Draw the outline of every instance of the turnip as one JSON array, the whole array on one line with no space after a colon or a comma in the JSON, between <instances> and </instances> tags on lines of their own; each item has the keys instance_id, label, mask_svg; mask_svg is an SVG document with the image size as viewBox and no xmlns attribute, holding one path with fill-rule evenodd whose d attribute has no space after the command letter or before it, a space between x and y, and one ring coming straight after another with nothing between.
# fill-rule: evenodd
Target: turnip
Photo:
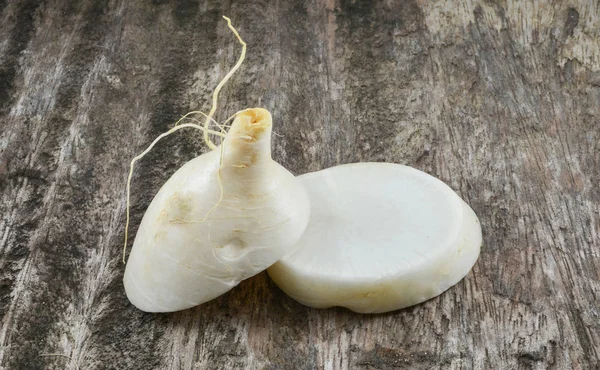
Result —
<instances>
[{"instance_id":1,"label":"turnip","mask_svg":"<svg viewBox=\"0 0 600 370\"><path fill-rule=\"evenodd\" d=\"M312 208L309 224L293 251L267 270L269 275L282 290L300 303L317 308L342 306L361 313L377 313L395 310L422 302L440 294L463 278L469 271L478 257L482 240L480 224L472 209L453 191L441 181L425 173L409 167L390 163L360 163L339 166L300 176L309 196Z\"/></svg>"},{"instance_id":2,"label":"turnip","mask_svg":"<svg viewBox=\"0 0 600 370\"><path fill-rule=\"evenodd\" d=\"M300 181L271 158L272 117L267 110L258 108L248 109L237 113L228 132L224 135L224 125L217 125L221 131L209 130L208 126L216 109L218 91L243 61L245 45L226 17L230 27L243 45L242 55L236 65L217 87L213 96L213 106L203 127L189 122L178 125L155 140L149 148L133 160L128 183L127 221L129 221L129 184L134 163L149 151L162 137L185 127L192 127L203 130L206 143L213 150L186 163L163 185L149 206L140 224L125 271L124 282L127 297L139 309L149 312L165 312L181 310L206 302L226 292L243 280L264 270L288 252L301 235L308 222L310 207L307 195ZM224 137L223 143L217 147L208 137L208 133Z\"/></svg>"}]
</instances>

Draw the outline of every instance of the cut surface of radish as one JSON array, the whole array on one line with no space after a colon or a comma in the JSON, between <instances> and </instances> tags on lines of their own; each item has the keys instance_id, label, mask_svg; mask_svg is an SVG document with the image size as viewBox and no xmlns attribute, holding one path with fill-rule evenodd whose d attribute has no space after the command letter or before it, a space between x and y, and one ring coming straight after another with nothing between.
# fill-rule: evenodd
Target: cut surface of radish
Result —
<instances>
[{"instance_id":1,"label":"cut surface of radish","mask_svg":"<svg viewBox=\"0 0 600 370\"><path fill-rule=\"evenodd\" d=\"M308 226L291 253L286 255L268 270L269 275L280 288L292 298L305 305L317 308L340 306L362 313L378 313L391 311L416 304L437 296L462 279L470 270L478 257L482 240L481 228L475 213L451 188L438 179L411 167L388 163L357 163L334 167L300 176L310 198L312 210Z\"/></svg>"}]
</instances>

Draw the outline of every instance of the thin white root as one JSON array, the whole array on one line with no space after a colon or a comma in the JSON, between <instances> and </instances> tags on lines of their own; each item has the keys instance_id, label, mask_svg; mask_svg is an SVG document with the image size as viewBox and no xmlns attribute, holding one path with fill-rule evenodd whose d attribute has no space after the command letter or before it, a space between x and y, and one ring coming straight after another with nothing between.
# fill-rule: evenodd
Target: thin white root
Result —
<instances>
[{"instance_id":1,"label":"thin white root","mask_svg":"<svg viewBox=\"0 0 600 370\"><path fill-rule=\"evenodd\" d=\"M226 135L224 133L206 129L207 128L194 124L186 123L175 126L168 131L160 135L140 154L132 159L128 176L126 190L126 215L125 238L123 250L123 263L125 263L126 252L128 237L128 233L130 218L130 195L131 181L135 163L142 158L163 138L181 129L189 127L204 131L207 135L208 133L223 137Z\"/></svg>"},{"instance_id":2,"label":"thin white root","mask_svg":"<svg viewBox=\"0 0 600 370\"><path fill-rule=\"evenodd\" d=\"M214 119L205 113L201 111L191 111L184 115L176 122L174 126L176 126L180 124L184 119L189 119L194 121L199 122L198 120L189 116L195 114L199 114L203 116L208 120L209 120L217 126L222 133L226 134L226 130L225 129L226 125L224 124L220 124ZM208 141L207 144L208 146Z\"/></svg>"},{"instance_id":3,"label":"thin white root","mask_svg":"<svg viewBox=\"0 0 600 370\"><path fill-rule=\"evenodd\" d=\"M224 190L222 182L221 174L221 170L223 163L224 144L219 147L221 148L219 168L217 172L218 182L220 190L220 196L218 201L207 213L204 217L201 222L205 222L205 221L214 210L219 206L223 199L224 195Z\"/></svg>"},{"instance_id":4,"label":"thin white root","mask_svg":"<svg viewBox=\"0 0 600 370\"><path fill-rule=\"evenodd\" d=\"M225 124L220 124L213 120L213 121L217 126L222 133L226 134L228 132L224 129L228 129L232 126L231 125ZM187 120L195 123L201 126L203 126L204 123L197 119L193 117L185 117L185 120Z\"/></svg>"},{"instance_id":5,"label":"thin white root","mask_svg":"<svg viewBox=\"0 0 600 370\"><path fill-rule=\"evenodd\" d=\"M242 51L240 56L237 62L234 66L228 73L221 81L217 86L213 93L212 102L212 106L204 125L204 129L208 129L209 123L217 109L218 103L218 95L220 91L225 84L237 70L241 65L245 59L246 49L246 43L242 39L235 28L232 26L230 18L223 16L223 17L227 22L230 29L234 34L242 46ZM205 130L204 135L204 139L207 144L211 150L216 149L216 145L212 142L208 136L208 134Z\"/></svg>"},{"instance_id":6,"label":"thin white root","mask_svg":"<svg viewBox=\"0 0 600 370\"><path fill-rule=\"evenodd\" d=\"M130 217L130 195L131 181L135 163L146 155L155 145L159 141L163 138L182 128L189 127L202 130L204 134L203 137L206 144L212 151L217 148L208 135L211 134L224 138L226 134L227 123L229 122L239 114L247 110L243 110L236 113L225 121L222 125L212 118L217 110L219 92L225 84L239 68L245 59L246 49L246 44L232 25L231 21L228 17L222 16L227 22L229 28L234 34L242 46L242 52L236 64L219 83L213 93L212 100L212 108L208 114L198 111L193 111L186 114L177 121L172 129L160 135L140 154L132 159L127 180L126 193L126 221L123 254L123 263L125 263ZM224 193L222 182L220 169L223 163L223 153L224 145L221 145L220 161L220 165L218 173L218 181L221 193L219 200L208 212L201 222L204 222L208 217L219 205L223 199ZM181 123L183 120L188 119L195 122L199 122L195 118L189 116L199 114L207 118L203 126L191 123ZM220 131L216 131L209 129L209 122L214 123Z\"/></svg>"}]
</instances>

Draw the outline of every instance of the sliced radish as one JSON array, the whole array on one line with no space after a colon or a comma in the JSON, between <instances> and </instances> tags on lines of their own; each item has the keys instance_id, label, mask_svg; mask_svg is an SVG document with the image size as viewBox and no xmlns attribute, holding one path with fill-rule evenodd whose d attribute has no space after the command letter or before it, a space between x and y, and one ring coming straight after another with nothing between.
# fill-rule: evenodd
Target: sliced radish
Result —
<instances>
[{"instance_id":1,"label":"sliced radish","mask_svg":"<svg viewBox=\"0 0 600 370\"><path fill-rule=\"evenodd\" d=\"M481 228L475 212L449 187L434 177L410 167L387 163L359 163L339 166L300 176L311 200L312 210L308 227L292 251L268 269L268 273L278 286L292 298L305 305L317 308L340 306L362 313L377 313L390 311L413 305L437 296L461 280L470 270L478 257L482 240Z\"/></svg>"}]
</instances>

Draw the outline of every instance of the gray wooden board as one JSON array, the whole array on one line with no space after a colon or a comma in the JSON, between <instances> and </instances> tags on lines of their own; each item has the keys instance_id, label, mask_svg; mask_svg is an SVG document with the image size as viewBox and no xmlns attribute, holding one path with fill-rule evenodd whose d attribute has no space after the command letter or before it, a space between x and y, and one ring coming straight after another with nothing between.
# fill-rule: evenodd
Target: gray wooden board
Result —
<instances>
[{"instance_id":1,"label":"gray wooden board","mask_svg":"<svg viewBox=\"0 0 600 370\"><path fill-rule=\"evenodd\" d=\"M0 367L4 369L397 369L591 369L600 367L600 3L596 0L512 1L224 1L114 1L0 0ZM235 61L241 50L222 19L223 14L230 16L249 46L245 65L222 92L218 117L222 119L242 108L257 106L269 108L274 118L273 157L296 175L355 161L386 161L410 165L443 179L467 201L480 217L485 240L481 255L470 275L441 296L411 308L382 315L361 315L339 308L320 310L307 308L286 297L263 272L219 298L196 308L173 314L146 314L129 305L122 286L121 246L124 228L124 188L130 159L190 109L209 109L211 92ZM207 150L197 132L187 130L167 138L141 162L134 175L132 219L133 233L155 192L181 164Z\"/></svg>"}]
</instances>

